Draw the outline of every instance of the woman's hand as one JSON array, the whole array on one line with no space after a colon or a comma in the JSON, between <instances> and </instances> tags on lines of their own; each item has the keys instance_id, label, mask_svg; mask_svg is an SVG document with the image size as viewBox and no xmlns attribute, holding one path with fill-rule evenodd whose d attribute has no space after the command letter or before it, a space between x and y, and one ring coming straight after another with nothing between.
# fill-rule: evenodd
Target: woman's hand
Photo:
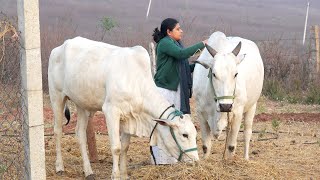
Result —
<instances>
[{"instance_id":1,"label":"woman's hand","mask_svg":"<svg viewBox=\"0 0 320 180\"><path fill-rule=\"evenodd\" d=\"M208 42L208 39L207 39L203 41L202 41L205 46Z\"/></svg>"}]
</instances>

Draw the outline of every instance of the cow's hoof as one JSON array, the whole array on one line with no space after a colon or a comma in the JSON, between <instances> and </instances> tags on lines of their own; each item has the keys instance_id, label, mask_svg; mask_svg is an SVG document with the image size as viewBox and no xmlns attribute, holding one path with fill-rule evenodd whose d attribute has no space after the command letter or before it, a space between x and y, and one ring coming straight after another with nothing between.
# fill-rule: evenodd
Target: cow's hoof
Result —
<instances>
[{"instance_id":1,"label":"cow's hoof","mask_svg":"<svg viewBox=\"0 0 320 180\"><path fill-rule=\"evenodd\" d=\"M59 176L62 176L64 173L64 171L59 171L55 173Z\"/></svg>"},{"instance_id":2,"label":"cow's hoof","mask_svg":"<svg viewBox=\"0 0 320 180\"><path fill-rule=\"evenodd\" d=\"M235 148L234 146L228 146L228 150L231 152L234 152Z\"/></svg>"},{"instance_id":3,"label":"cow's hoof","mask_svg":"<svg viewBox=\"0 0 320 180\"><path fill-rule=\"evenodd\" d=\"M205 154L207 153L207 146L203 145L202 147L204 155Z\"/></svg>"},{"instance_id":4,"label":"cow's hoof","mask_svg":"<svg viewBox=\"0 0 320 180\"><path fill-rule=\"evenodd\" d=\"M95 180L95 175L93 174L91 174L86 177L84 178L87 180Z\"/></svg>"}]
</instances>

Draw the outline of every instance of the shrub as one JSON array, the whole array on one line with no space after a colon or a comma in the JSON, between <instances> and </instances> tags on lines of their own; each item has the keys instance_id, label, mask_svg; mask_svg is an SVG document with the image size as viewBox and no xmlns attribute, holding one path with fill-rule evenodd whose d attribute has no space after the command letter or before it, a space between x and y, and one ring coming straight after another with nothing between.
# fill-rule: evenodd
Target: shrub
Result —
<instances>
[{"instance_id":1,"label":"shrub","mask_svg":"<svg viewBox=\"0 0 320 180\"><path fill-rule=\"evenodd\" d=\"M280 82L276 80L266 80L264 81L263 94L266 96L274 100L283 100L285 96L285 93L283 87L282 87Z\"/></svg>"},{"instance_id":2,"label":"shrub","mask_svg":"<svg viewBox=\"0 0 320 180\"><path fill-rule=\"evenodd\" d=\"M314 84L308 89L305 101L308 104L320 104L320 93L319 91L320 85L316 84Z\"/></svg>"}]
</instances>

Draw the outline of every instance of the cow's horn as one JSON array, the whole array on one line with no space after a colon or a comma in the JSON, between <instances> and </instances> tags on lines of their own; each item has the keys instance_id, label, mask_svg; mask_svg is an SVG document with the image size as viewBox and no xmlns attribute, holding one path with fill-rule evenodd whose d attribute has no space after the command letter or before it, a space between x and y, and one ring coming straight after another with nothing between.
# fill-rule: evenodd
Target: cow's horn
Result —
<instances>
[{"instance_id":1,"label":"cow's horn","mask_svg":"<svg viewBox=\"0 0 320 180\"><path fill-rule=\"evenodd\" d=\"M205 44L205 46L208 51L211 55L213 57L218 53L211 47L207 44Z\"/></svg>"},{"instance_id":2,"label":"cow's horn","mask_svg":"<svg viewBox=\"0 0 320 180\"><path fill-rule=\"evenodd\" d=\"M197 61L194 62L197 63L201 65L207 69L211 67L207 64L203 62Z\"/></svg>"},{"instance_id":3,"label":"cow's horn","mask_svg":"<svg viewBox=\"0 0 320 180\"><path fill-rule=\"evenodd\" d=\"M236 57L239 53L241 48L241 43L242 45L241 40L232 52Z\"/></svg>"}]
</instances>

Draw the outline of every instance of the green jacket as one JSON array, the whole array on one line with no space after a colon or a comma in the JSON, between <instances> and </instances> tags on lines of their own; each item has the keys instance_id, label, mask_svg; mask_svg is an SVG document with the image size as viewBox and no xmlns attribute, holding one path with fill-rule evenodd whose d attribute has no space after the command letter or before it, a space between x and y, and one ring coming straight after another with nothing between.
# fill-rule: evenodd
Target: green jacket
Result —
<instances>
[{"instance_id":1,"label":"green jacket","mask_svg":"<svg viewBox=\"0 0 320 180\"><path fill-rule=\"evenodd\" d=\"M156 49L157 60L156 65L157 63L157 71L154 77L155 82L158 87L161 87L167 89L176 91L178 87L180 81L179 74L179 65L178 61L186 59L193 55L193 54L199 50L203 49L205 47L202 41L192 46L183 49L178 46L175 41L168 36L166 36L158 42Z\"/></svg>"}]
</instances>

